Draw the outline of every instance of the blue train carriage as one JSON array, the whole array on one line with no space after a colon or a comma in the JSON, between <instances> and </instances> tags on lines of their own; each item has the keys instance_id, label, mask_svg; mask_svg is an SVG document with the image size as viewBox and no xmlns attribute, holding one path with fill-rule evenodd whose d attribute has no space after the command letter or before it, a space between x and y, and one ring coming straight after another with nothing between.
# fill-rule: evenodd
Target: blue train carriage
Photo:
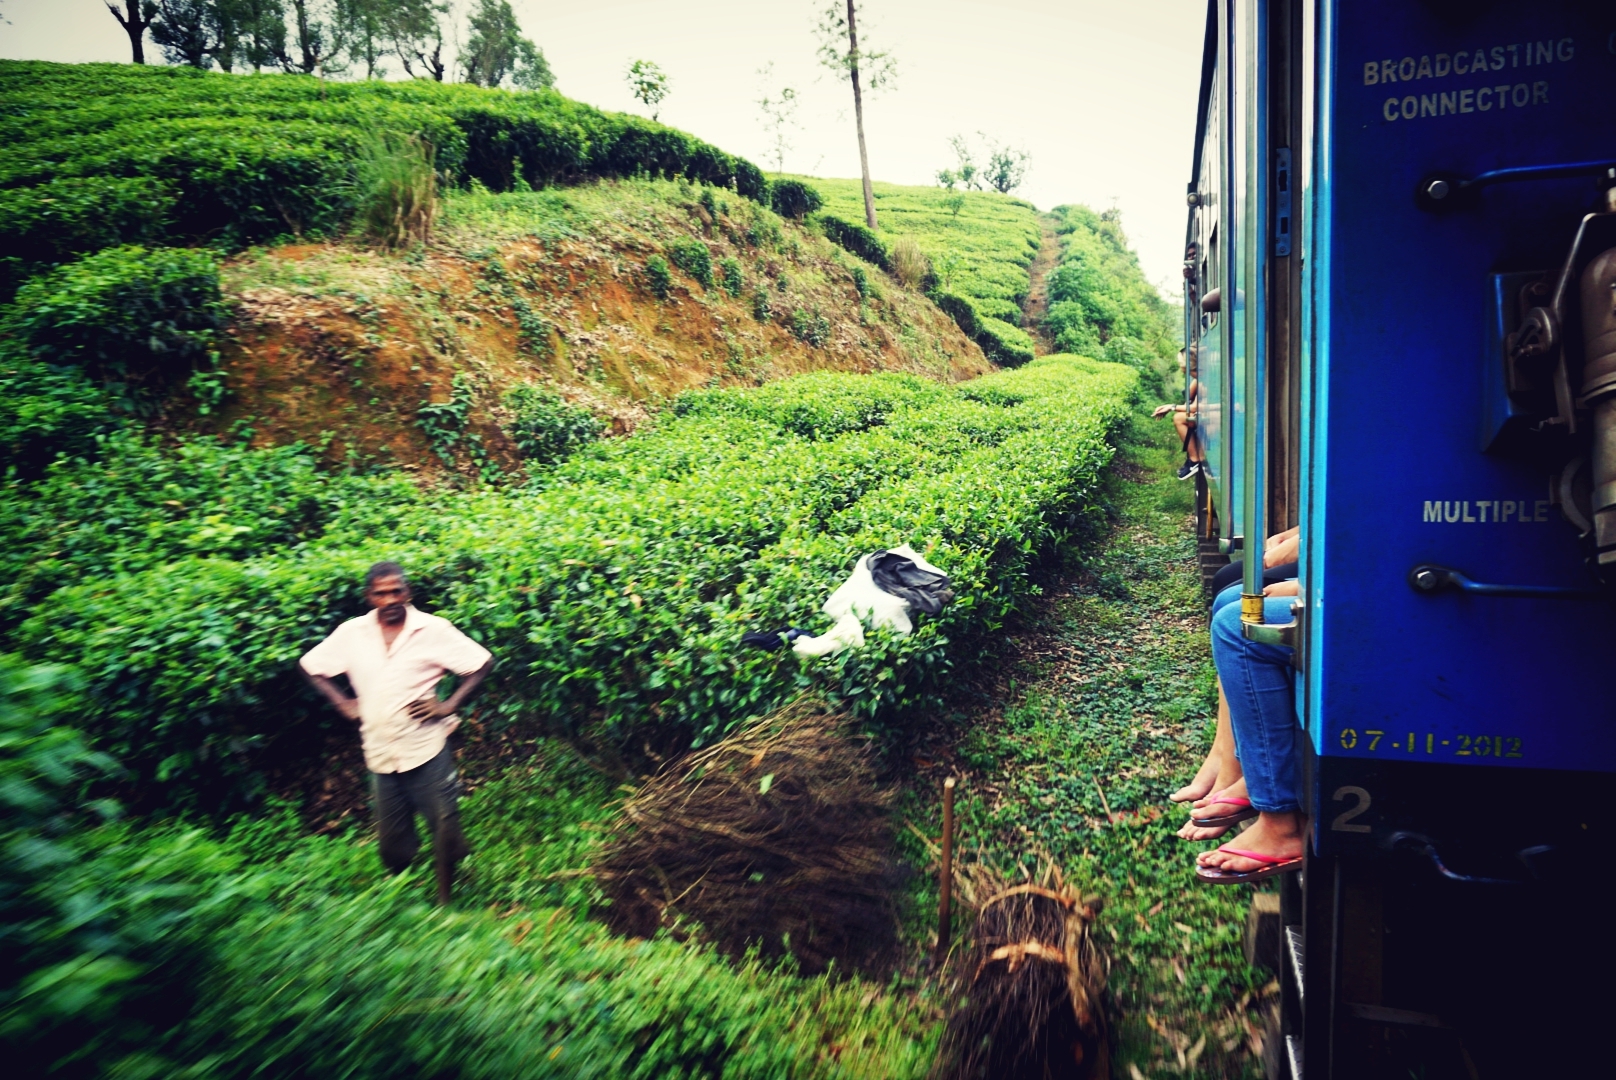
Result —
<instances>
[{"instance_id":1,"label":"blue train carriage","mask_svg":"<svg viewBox=\"0 0 1616 1080\"><path fill-rule=\"evenodd\" d=\"M1277 955L1284 997L1269 1075L1318 1077L1614 1075L1601 1034L1612 1003L1611 791L1616 790L1616 703L1604 683L1616 660L1616 1L1564 0L1211 0L1186 241L1186 336L1207 463L1197 521L1207 562L1290 526L1302 527L1301 595L1290 624L1247 623L1247 636L1293 645L1311 837L1304 873L1283 878ZM1253 556L1243 591L1261 591Z\"/></svg>"}]
</instances>

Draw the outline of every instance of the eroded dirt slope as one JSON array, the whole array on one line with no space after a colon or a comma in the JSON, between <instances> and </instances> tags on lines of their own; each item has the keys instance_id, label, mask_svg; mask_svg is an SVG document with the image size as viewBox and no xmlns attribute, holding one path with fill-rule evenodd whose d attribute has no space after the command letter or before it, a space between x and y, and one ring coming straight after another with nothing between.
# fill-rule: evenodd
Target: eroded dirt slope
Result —
<instances>
[{"instance_id":1,"label":"eroded dirt slope","mask_svg":"<svg viewBox=\"0 0 1616 1080\"><path fill-rule=\"evenodd\" d=\"M808 370L908 371L950 381L979 375L993 367L947 316L917 293L810 232L745 200L674 181L626 181L541 192L452 196L433 242L412 252L389 255L350 241L249 250L226 265L226 289L236 308L222 359L230 396L225 408L196 422L209 429L248 428L257 444L303 441L325 446L330 457L390 461L431 473L443 468L418 418L424 403L464 402L466 424L497 463L514 464L514 448L502 430L504 393L521 383L543 384L608 420L616 433L628 432L658 404L689 388L730 383L756 383ZM705 246L714 279L708 287L677 263L691 265L695 242ZM648 265L660 254L672 268L664 298Z\"/></svg>"}]
</instances>

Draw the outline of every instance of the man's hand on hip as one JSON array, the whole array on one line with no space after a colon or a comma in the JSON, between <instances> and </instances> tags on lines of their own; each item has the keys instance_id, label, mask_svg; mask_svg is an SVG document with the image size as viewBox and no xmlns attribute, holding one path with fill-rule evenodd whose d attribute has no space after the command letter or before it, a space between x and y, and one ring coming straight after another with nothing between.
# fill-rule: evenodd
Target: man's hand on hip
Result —
<instances>
[{"instance_id":1,"label":"man's hand on hip","mask_svg":"<svg viewBox=\"0 0 1616 1080\"><path fill-rule=\"evenodd\" d=\"M434 722L450 716L454 713L455 707L451 702L439 700L435 698L424 698L410 703L406 708L412 718L422 722Z\"/></svg>"}]
</instances>

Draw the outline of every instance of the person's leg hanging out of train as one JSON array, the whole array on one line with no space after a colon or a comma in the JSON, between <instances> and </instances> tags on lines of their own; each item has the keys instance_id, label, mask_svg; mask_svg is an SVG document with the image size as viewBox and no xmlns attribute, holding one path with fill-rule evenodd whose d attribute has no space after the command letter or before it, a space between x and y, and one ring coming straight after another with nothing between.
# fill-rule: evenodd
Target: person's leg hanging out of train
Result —
<instances>
[{"instance_id":1,"label":"person's leg hanging out of train","mask_svg":"<svg viewBox=\"0 0 1616 1080\"><path fill-rule=\"evenodd\" d=\"M1248 641L1241 631L1239 607L1225 604L1212 619L1213 657L1228 695L1231 724L1243 767L1250 804L1259 812L1255 824L1241 835L1239 841L1197 857L1197 875L1212 883L1232 883L1256 880L1300 868L1305 842L1306 819L1300 811L1299 767L1291 649ZM1298 586L1288 582L1266 588L1265 616L1271 621L1285 621Z\"/></svg>"},{"instance_id":2,"label":"person's leg hanging out of train","mask_svg":"<svg viewBox=\"0 0 1616 1080\"><path fill-rule=\"evenodd\" d=\"M1226 697L1220 680L1218 686L1217 727L1213 746L1192 781L1168 797L1173 802L1194 802L1199 809L1200 801L1235 784L1241 779L1240 765L1235 753L1235 744L1230 723ZM1213 601L1212 614L1231 604L1238 605L1240 589L1237 583L1219 591ZM1185 839L1211 839L1217 833Z\"/></svg>"}]
</instances>

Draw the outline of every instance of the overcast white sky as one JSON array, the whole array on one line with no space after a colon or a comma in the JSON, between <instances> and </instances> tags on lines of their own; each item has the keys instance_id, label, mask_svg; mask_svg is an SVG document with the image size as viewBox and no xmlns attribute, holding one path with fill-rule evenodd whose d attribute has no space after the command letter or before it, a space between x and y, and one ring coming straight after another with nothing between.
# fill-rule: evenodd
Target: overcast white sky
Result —
<instances>
[{"instance_id":1,"label":"overcast white sky","mask_svg":"<svg viewBox=\"0 0 1616 1080\"><path fill-rule=\"evenodd\" d=\"M1046 209L1063 202L1083 202L1102 210L1116 202L1148 275L1169 297L1176 299L1205 7L1203 0L867 0L863 43L895 52L900 66L896 88L865 103L872 173L877 180L926 185L950 161L949 135L982 133L1031 152L1032 169L1020 194ZM812 25L825 0L512 0L525 33L544 49L564 93L604 108L636 111L622 75L632 58L652 59L670 74L673 87L660 119L764 165L768 146L756 104L761 92L757 69L773 61L777 85L795 86L803 98L787 170L829 176L859 175L849 88L816 65ZM68 61L128 61L128 40L100 0L0 0L0 57ZM161 57L148 41L148 59Z\"/></svg>"}]
</instances>

